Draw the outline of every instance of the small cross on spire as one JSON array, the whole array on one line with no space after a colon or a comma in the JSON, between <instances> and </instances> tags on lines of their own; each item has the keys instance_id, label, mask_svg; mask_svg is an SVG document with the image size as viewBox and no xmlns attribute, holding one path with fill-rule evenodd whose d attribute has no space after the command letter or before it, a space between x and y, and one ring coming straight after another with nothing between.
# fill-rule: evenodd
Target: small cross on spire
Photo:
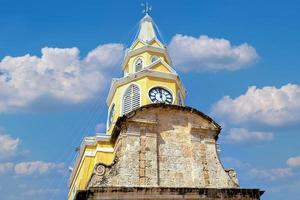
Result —
<instances>
[{"instance_id":1,"label":"small cross on spire","mask_svg":"<svg viewBox=\"0 0 300 200\"><path fill-rule=\"evenodd\" d=\"M147 16L149 14L152 9L152 6L148 4L147 0L146 3L142 3L141 5L143 8L142 12L146 14Z\"/></svg>"}]
</instances>

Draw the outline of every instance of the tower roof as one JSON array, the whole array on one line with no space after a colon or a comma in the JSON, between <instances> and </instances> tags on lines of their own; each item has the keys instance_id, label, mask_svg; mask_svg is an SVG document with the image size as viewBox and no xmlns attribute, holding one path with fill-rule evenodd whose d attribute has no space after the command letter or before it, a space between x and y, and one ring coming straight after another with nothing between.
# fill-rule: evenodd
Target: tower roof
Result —
<instances>
[{"instance_id":1,"label":"tower roof","mask_svg":"<svg viewBox=\"0 0 300 200\"><path fill-rule=\"evenodd\" d=\"M157 39L156 27L154 22L151 16L147 13L146 14L140 21L139 26L139 30L138 35L136 39L138 39L146 43L153 41L153 39Z\"/></svg>"}]
</instances>

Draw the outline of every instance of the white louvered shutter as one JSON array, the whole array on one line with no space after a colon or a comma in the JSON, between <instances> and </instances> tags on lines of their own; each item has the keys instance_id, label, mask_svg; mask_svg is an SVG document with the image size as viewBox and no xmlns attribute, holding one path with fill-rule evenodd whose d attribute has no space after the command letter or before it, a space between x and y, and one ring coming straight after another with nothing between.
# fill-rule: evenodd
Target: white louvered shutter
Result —
<instances>
[{"instance_id":1,"label":"white louvered shutter","mask_svg":"<svg viewBox=\"0 0 300 200\"><path fill-rule=\"evenodd\" d=\"M139 108L140 106L140 91L138 86L134 84L132 84L126 91L123 98L123 114L126 114L135 109Z\"/></svg>"},{"instance_id":2,"label":"white louvered shutter","mask_svg":"<svg viewBox=\"0 0 300 200\"><path fill-rule=\"evenodd\" d=\"M132 85L132 94L133 92L132 101L132 110L136 109L140 107L140 91L138 86L136 85Z\"/></svg>"}]
</instances>

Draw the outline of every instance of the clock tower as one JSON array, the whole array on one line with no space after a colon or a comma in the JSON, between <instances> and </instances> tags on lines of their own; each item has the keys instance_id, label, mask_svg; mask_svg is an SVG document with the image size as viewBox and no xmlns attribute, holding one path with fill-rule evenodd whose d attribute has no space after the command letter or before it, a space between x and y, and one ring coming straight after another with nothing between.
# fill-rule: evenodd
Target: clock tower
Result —
<instances>
[{"instance_id":1,"label":"clock tower","mask_svg":"<svg viewBox=\"0 0 300 200\"><path fill-rule=\"evenodd\" d=\"M111 85L109 93L106 101L108 108L107 134L111 134L116 121L119 117L130 112L135 109L148 104L157 103L184 105L184 100L186 96L186 92L178 75L172 66L172 62L168 53L166 46L159 40L158 33L156 26L152 18L147 14L140 20L138 33L132 44L126 51L122 65L123 77L117 79L113 79Z\"/></svg>"},{"instance_id":2,"label":"clock tower","mask_svg":"<svg viewBox=\"0 0 300 200\"><path fill-rule=\"evenodd\" d=\"M221 163L217 149L217 140L222 128L210 117L194 108L186 106L184 102L186 96L186 92L178 75L174 69L166 47L159 39L158 31L154 22L148 13L150 7L146 6L146 15L140 20L138 33L132 44L126 51L122 65L123 77L113 79L106 102L108 108L106 133L84 138L70 176L68 200L114 200L118 199L129 200L137 199L142 200L157 200L161 199L168 200L179 199L212 200L259 200L264 191L257 189L250 189L240 188L235 169L225 169Z\"/></svg>"}]
</instances>

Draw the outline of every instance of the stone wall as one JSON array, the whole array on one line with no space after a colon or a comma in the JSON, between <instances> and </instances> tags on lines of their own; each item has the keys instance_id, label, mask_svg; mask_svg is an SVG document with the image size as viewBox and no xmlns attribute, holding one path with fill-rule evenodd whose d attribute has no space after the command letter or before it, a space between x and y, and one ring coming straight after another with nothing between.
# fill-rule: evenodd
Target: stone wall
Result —
<instances>
[{"instance_id":1,"label":"stone wall","mask_svg":"<svg viewBox=\"0 0 300 200\"><path fill-rule=\"evenodd\" d=\"M156 187L177 187L198 188L202 187L209 188L234 188L238 187L238 182L234 170L224 170L219 160L216 148L216 139L220 131L218 125L203 114L191 111L183 107L176 107L172 106L167 108L157 107L151 107L133 112L119 123L119 132L116 141L116 151L115 162L109 166L104 166L100 163L95 168L95 170L88 187L99 187L118 186L135 187L139 186ZM97 172L97 167L104 169L102 173Z\"/></svg>"}]
</instances>

